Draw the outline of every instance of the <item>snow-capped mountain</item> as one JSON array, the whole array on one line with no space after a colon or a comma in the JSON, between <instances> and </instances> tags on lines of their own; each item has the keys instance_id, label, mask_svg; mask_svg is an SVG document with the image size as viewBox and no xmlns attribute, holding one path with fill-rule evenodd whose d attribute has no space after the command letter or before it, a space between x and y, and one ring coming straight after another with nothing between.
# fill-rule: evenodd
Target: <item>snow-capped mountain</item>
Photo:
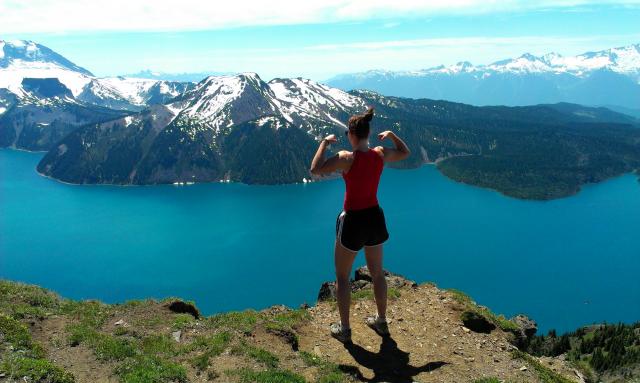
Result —
<instances>
[{"instance_id":1,"label":"snow-capped mountain","mask_svg":"<svg viewBox=\"0 0 640 383\"><path fill-rule=\"evenodd\" d=\"M480 105L500 104L507 105L524 105L541 103L572 102L591 105L617 105L629 108L640 108L640 44L565 57L554 52L539 56L524 54L517 58L502 60L486 65L474 65L468 62L413 71L388 71L378 70L337 76L329 80L328 84L343 89L369 89L389 95L410 97L443 99Z\"/></svg>"},{"instance_id":2,"label":"snow-capped mountain","mask_svg":"<svg viewBox=\"0 0 640 383\"><path fill-rule=\"evenodd\" d=\"M130 116L98 125L87 126L72 133L47 155L39 167L40 171L71 182L90 183L158 183L198 181L213 181L228 179L265 183L301 181L308 159L298 154L313 151L316 137L330 132L343 133L348 116L364 110L367 101L359 97L306 79L275 79L266 84L256 73L243 73L232 76L213 76L207 78L166 105L157 105ZM116 163L120 165L117 172L107 172ZM284 173L274 176L274 168L282 168ZM274 145L281 147L282 152L273 152ZM113 147L128 148L122 151L113 151ZM127 162L120 157L126 155Z\"/></svg>"},{"instance_id":3,"label":"snow-capped mountain","mask_svg":"<svg viewBox=\"0 0 640 383\"><path fill-rule=\"evenodd\" d=\"M168 104L151 106L140 112L97 124L83 126L71 132L51 149L38 165L38 171L54 178L73 183L144 184L206 182L229 180L265 184L300 182L309 177L308 167L320 136L338 132L341 141L336 147L345 147L344 123L350 115L364 110L365 105L373 105L377 112L372 134L392 128L410 143L413 155L401 164L406 167L416 167L426 162L441 160L453 165L446 168L452 178L483 186L494 187L512 195L546 199L575 193L580 184L634 169L640 164L640 132L634 119L603 108L590 108L570 104L542 105L526 107L476 107L450 102L389 97L369 91L344 92L309 80L299 79L276 79L266 83L256 73L245 73L234 76L208 77ZM536 168L526 181L522 181L521 170L523 166ZM484 182L493 179L502 180L497 184ZM606 157L604 169L600 163Z\"/></svg>"},{"instance_id":4,"label":"snow-capped mountain","mask_svg":"<svg viewBox=\"0 0 640 383\"><path fill-rule=\"evenodd\" d=\"M21 93L20 97L6 89L0 89L0 147L12 147L30 150L47 150L66 135L82 125L98 123L123 116L123 112L84 103L74 98L70 90L56 78L25 78L22 83Z\"/></svg>"},{"instance_id":5,"label":"snow-capped mountain","mask_svg":"<svg viewBox=\"0 0 640 383\"><path fill-rule=\"evenodd\" d=\"M137 111L152 103L162 103L178 95L192 86L190 82L183 82L123 77L114 77L98 78L87 70L73 63L45 46L29 41L20 40L14 41L8 41L0 40L0 88L6 88L20 97L25 96L23 86L23 80L27 78L56 78L71 91L72 95L81 101L100 106L118 109Z\"/></svg>"},{"instance_id":6,"label":"snow-capped mountain","mask_svg":"<svg viewBox=\"0 0 640 383\"><path fill-rule=\"evenodd\" d=\"M72 91L73 95L78 95L86 84L94 77L91 72L75 64L48 48L35 42L22 40L10 41L0 40L0 88L5 88L19 96L23 96L22 82L24 78L57 78L68 88Z\"/></svg>"},{"instance_id":7,"label":"snow-capped mountain","mask_svg":"<svg viewBox=\"0 0 640 383\"><path fill-rule=\"evenodd\" d=\"M275 79L266 84L256 73L244 73L233 76L211 76L196 85L194 89L185 93L168 106L177 112L181 118L197 119L216 131L265 116L277 116L295 127L312 129L324 126L345 126L344 122L349 113L366 108L364 102L360 99L338 89L333 88L305 79Z\"/></svg>"},{"instance_id":8,"label":"snow-capped mountain","mask_svg":"<svg viewBox=\"0 0 640 383\"><path fill-rule=\"evenodd\" d=\"M138 111L148 105L168 102L171 99L176 97L192 87L193 83L181 82L173 82L161 80L154 80L138 78L129 78L120 77L95 78L90 81L77 96L79 100L101 106L117 109Z\"/></svg>"}]
</instances>

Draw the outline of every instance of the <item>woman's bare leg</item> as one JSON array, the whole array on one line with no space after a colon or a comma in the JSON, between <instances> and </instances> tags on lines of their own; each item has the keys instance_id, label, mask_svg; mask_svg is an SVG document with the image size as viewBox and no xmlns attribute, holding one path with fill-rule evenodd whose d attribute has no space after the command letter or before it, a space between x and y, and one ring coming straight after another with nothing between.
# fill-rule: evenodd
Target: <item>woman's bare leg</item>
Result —
<instances>
[{"instance_id":1,"label":"woman's bare leg","mask_svg":"<svg viewBox=\"0 0 640 383\"><path fill-rule=\"evenodd\" d=\"M337 304L339 311L341 323L344 328L350 328L349 314L351 294L350 283L349 279L353 262L357 253L346 249L337 241L335 243L335 254L336 288Z\"/></svg>"},{"instance_id":2,"label":"woman's bare leg","mask_svg":"<svg viewBox=\"0 0 640 383\"><path fill-rule=\"evenodd\" d=\"M384 276L383 265L382 261L383 257L383 245L377 245L379 246L365 247L365 255L368 268L372 278L373 283L375 300L379 318L386 318L387 298L387 287L386 280Z\"/></svg>"}]
</instances>

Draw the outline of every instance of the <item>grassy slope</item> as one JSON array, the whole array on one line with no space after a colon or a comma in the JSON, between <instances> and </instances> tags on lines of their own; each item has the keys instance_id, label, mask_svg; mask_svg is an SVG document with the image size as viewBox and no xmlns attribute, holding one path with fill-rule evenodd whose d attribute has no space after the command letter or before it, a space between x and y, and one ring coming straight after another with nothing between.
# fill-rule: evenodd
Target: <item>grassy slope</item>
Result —
<instances>
[{"instance_id":1,"label":"grassy slope","mask_svg":"<svg viewBox=\"0 0 640 383\"><path fill-rule=\"evenodd\" d=\"M320 344L344 352L336 343L325 343L317 338L309 339L313 322L336 315L335 306L330 303L317 306L310 310L294 310L279 306L262 311L249 310L196 318L190 314L172 312L166 307L172 300L159 301L149 300L110 305L95 301L75 301L64 299L40 287L0 280L0 379L19 380L26 376L29 381L46 382L102 381L117 382L185 382L189 381L282 382L320 382L324 383L357 381L362 378L357 368L333 361L329 354L318 354L298 344ZM507 331L514 324L477 306L462 293L442 292L448 299L443 300L459 306L456 310L476 310ZM533 357L514 354L511 358L532 358L525 361L543 382L568 382L565 378L543 366L539 370ZM401 299L414 300L414 290L393 290L391 306L406 305ZM356 310L360 305L367 305L372 295L360 293L353 296ZM424 285L416 291L441 291ZM325 323L317 328L326 337ZM506 339L501 331L491 336ZM521 373L515 369L510 374ZM408 317L404 323L411 323Z\"/></svg>"}]
</instances>

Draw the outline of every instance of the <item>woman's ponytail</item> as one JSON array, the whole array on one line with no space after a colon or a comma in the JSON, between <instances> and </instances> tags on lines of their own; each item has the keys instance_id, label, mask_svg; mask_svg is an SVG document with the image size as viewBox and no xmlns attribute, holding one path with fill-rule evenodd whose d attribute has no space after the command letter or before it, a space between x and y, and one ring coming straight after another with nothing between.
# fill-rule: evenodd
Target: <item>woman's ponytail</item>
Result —
<instances>
[{"instance_id":1,"label":"woman's ponytail","mask_svg":"<svg viewBox=\"0 0 640 383\"><path fill-rule=\"evenodd\" d=\"M372 119L374 115L374 107L369 107L365 113L352 116L348 122L348 127L351 132L355 134L358 139L364 139L368 138L369 134L370 128L369 124Z\"/></svg>"}]
</instances>

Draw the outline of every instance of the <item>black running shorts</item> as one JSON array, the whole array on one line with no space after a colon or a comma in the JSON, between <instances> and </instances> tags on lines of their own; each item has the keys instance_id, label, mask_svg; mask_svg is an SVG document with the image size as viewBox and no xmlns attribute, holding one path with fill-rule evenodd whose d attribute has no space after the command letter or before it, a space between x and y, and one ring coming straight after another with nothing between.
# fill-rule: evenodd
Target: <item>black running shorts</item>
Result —
<instances>
[{"instance_id":1,"label":"black running shorts","mask_svg":"<svg viewBox=\"0 0 640 383\"><path fill-rule=\"evenodd\" d=\"M355 210L343 211L338 215L336 223L336 237L340 244L347 249L356 252L363 248L363 246L376 246L382 244L388 239L389 235L387 231L383 209L377 206L359 210Z\"/></svg>"}]
</instances>

